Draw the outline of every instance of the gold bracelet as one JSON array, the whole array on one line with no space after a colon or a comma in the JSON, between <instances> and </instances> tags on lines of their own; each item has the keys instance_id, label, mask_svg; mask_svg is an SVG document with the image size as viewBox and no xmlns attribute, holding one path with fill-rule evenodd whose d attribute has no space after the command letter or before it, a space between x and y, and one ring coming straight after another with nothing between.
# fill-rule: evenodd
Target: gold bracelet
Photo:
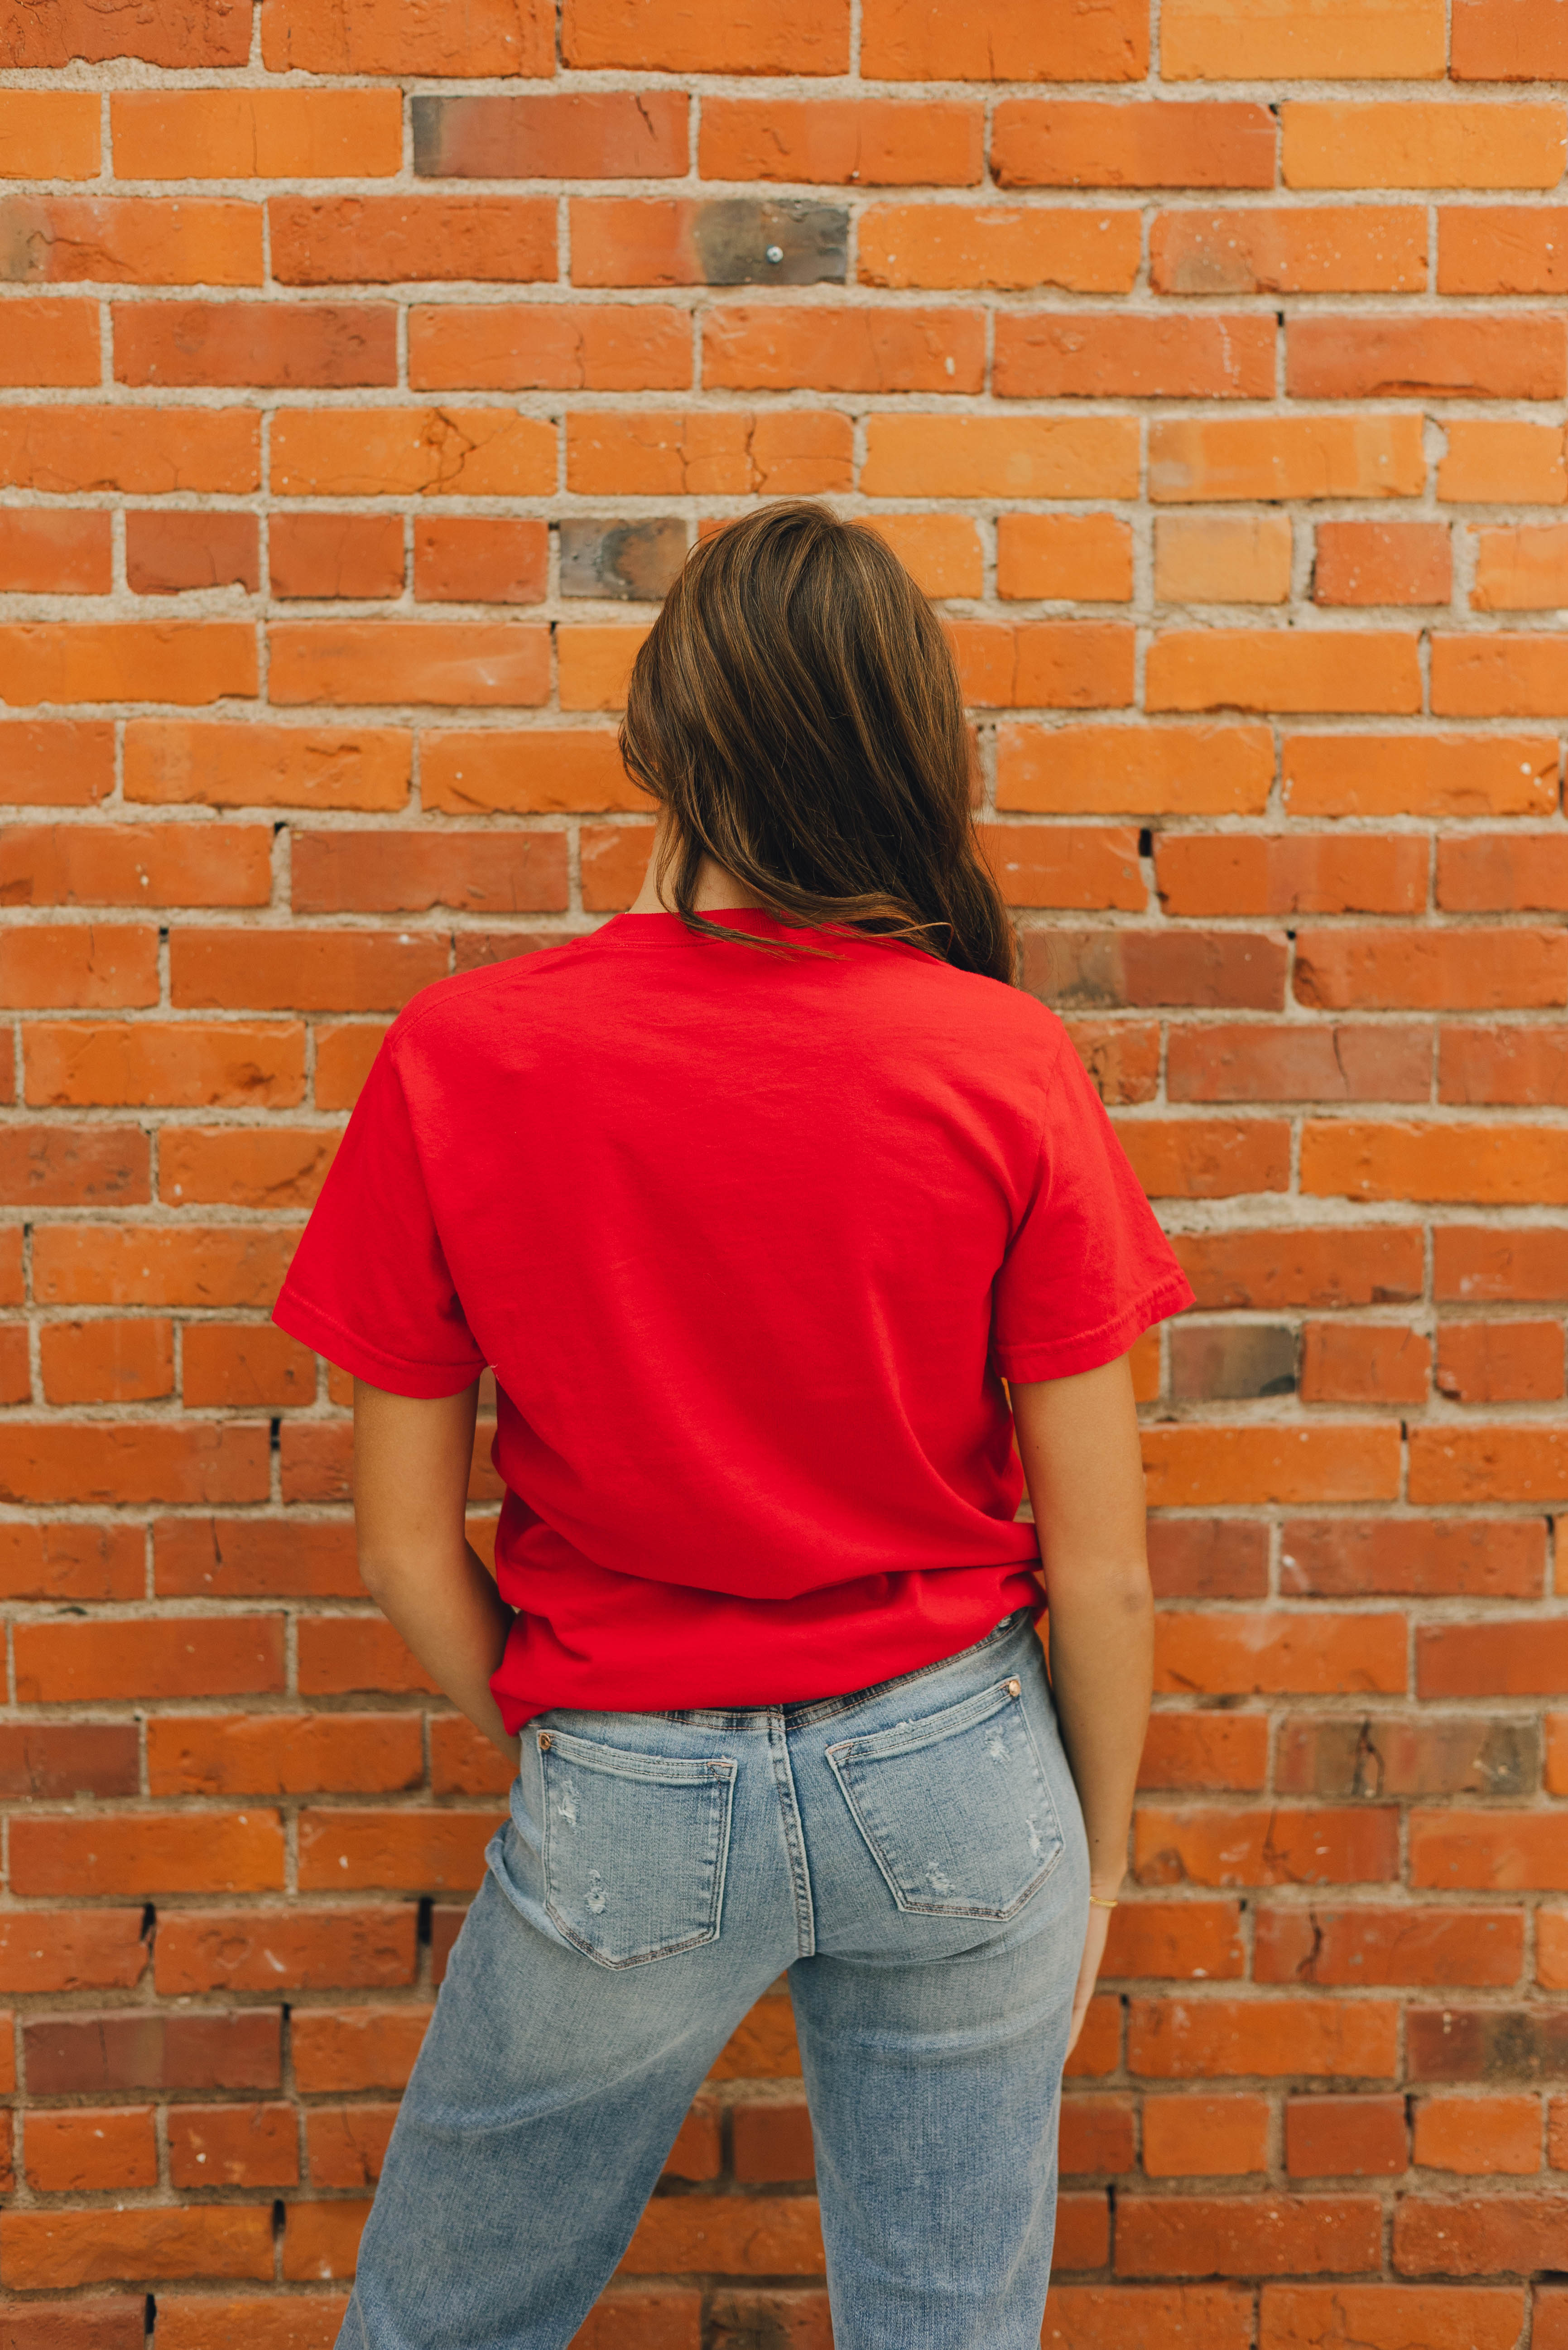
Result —
<instances>
[{"instance_id":1,"label":"gold bracelet","mask_svg":"<svg viewBox=\"0 0 1568 2350\"><path fill-rule=\"evenodd\" d=\"M1101 1897L1096 1897L1091 1893L1088 1898L1092 1905L1113 1908L1118 1905L1117 1900L1107 1900Z\"/></svg>"}]
</instances>

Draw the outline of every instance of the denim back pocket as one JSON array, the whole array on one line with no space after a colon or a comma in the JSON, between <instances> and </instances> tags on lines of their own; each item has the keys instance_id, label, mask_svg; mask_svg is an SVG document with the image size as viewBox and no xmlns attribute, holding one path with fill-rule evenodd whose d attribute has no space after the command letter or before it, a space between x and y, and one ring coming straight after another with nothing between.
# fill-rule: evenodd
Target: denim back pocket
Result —
<instances>
[{"instance_id":1,"label":"denim back pocket","mask_svg":"<svg viewBox=\"0 0 1568 2350\"><path fill-rule=\"evenodd\" d=\"M558 1731L535 1732L543 1782L543 1870L545 1909L561 1936L602 1965L618 1969L673 1954L716 1939L720 1929L736 1764L732 1759L680 1760L627 1751Z\"/></svg>"},{"instance_id":2,"label":"denim back pocket","mask_svg":"<svg viewBox=\"0 0 1568 2350\"><path fill-rule=\"evenodd\" d=\"M941 1711L828 1748L826 1757L853 1816L900 1909L919 1914L1005 1919L1016 1913L1045 1880L1064 1849L1061 1827L1015 1681L1002 1682Z\"/></svg>"}]
</instances>

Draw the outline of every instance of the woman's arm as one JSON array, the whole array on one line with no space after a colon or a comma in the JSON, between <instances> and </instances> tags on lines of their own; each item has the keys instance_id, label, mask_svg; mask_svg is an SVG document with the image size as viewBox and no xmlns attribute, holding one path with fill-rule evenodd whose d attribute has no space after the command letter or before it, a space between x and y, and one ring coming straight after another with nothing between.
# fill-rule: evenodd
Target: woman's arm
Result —
<instances>
[{"instance_id":1,"label":"woman's arm","mask_svg":"<svg viewBox=\"0 0 1568 2350\"><path fill-rule=\"evenodd\" d=\"M1146 1556L1145 1490L1130 1367L1126 1357L1080 1377L1013 1386L1011 1392L1019 1447L1037 1528L1049 1610L1049 1663L1056 1706L1088 1836L1092 1892L1103 1901L1115 1901L1124 1875L1134 1789L1146 1732L1152 1680L1153 1605ZM1103 1954L1110 1909L1092 1905L1069 2046L1078 2036Z\"/></svg>"},{"instance_id":2,"label":"woman's arm","mask_svg":"<svg viewBox=\"0 0 1568 2350\"><path fill-rule=\"evenodd\" d=\"M354 1503L359 1571L365 1586L440 1688L481 1731L515 1762L519 1741L506 1731L488 1682L501 1658L513 1616L465 1535L464 1512L476 1414L478 1383L450 1399L410 1399L355 1380Z\"/></svg>"}]
</instances>

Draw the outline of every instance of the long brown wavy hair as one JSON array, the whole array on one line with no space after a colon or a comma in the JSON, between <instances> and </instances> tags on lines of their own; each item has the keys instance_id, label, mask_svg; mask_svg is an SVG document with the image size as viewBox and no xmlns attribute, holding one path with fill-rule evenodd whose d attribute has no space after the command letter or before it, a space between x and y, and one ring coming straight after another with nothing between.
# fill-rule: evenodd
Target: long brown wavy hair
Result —
<instances>
[{"instance_id":1,"label":"long brown wavy hair","mask_svg":"<svg viewBox=\"0 0 1568 2350\"><path fill-rule=\"evenodd\" d=\"M691 551L635 662L619 743L628 774L669 811L657 880L689 930L768 949L769 942L695 912L694 900L703 855L728 870L782 923L814 929L836 922L904 940L961 968L1014 983L1016 936L976 838L970 806L971 748L953 654L924 596L882 539L812 502L776 502L727 525Z\"/></svg>"}]
</instances>

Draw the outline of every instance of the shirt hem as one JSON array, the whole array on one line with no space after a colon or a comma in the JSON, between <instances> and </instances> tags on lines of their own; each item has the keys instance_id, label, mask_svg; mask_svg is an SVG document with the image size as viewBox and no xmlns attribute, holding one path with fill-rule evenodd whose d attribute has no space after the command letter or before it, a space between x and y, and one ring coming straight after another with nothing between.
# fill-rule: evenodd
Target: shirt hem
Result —
<instances>
[{"instance_id":1,"label":"shirt hem","mask_svg":"<svg viewBox=\"0 0 1568 2350\"><path fill-rule=\"evenodd\" d=\"M477 1380L483 1365L415 1363L392 1356L336 1321L329 1314L286 1286L275 1305L271 1319L285 1332L325 1357L329 1362L384 1391L419 1399L439 1399L462 1391Z\"/></svg>"},{"instance_id":2,"label":"shirt hem","mask_svg":"<svg viewBox=\"0 0 1568 2350\"><path fill-rule=\"evenodd\" d=\"M1191 1305L1196 1297L1184 1274L1170 1274L1144 1292L1111 1320L1070 1339L1003 1346L993 1349L995 1364L1002 1378L1020 1383L1076 1376L1116 1360L1148 1328Z\"/></svg>"}]
</instances>

